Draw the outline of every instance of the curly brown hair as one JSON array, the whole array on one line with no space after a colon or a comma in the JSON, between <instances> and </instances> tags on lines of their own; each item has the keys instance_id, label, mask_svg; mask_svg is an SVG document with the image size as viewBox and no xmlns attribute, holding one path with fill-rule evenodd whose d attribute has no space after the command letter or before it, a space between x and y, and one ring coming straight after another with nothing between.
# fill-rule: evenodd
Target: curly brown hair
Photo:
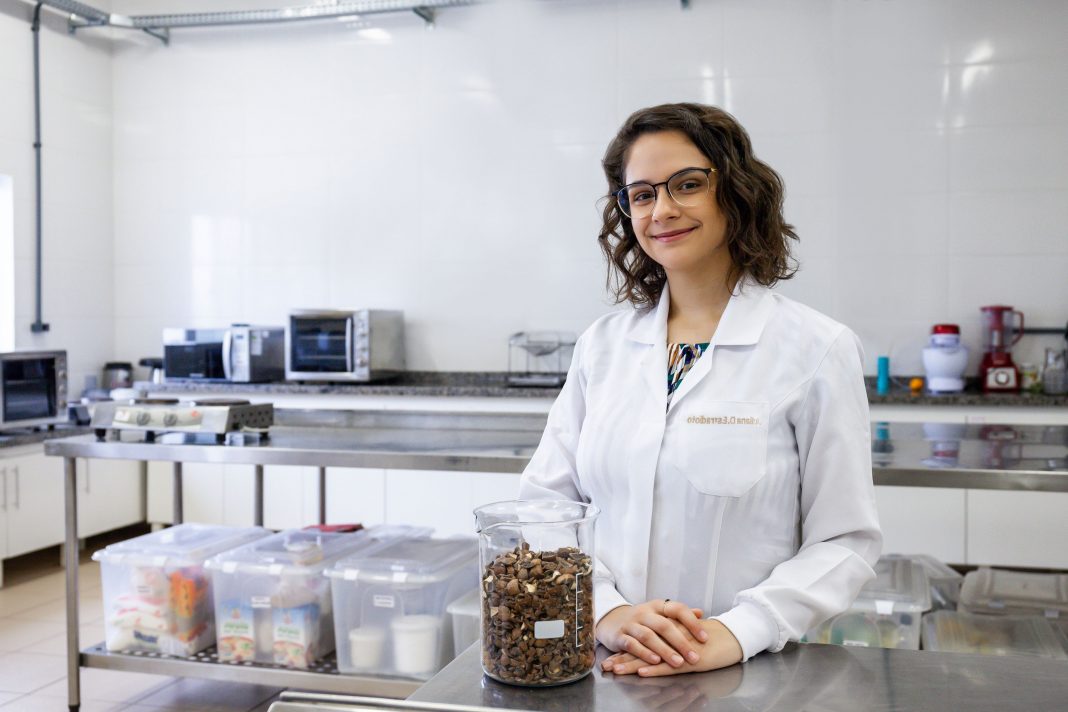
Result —
<instances>
[{"instance_id":1,"label":"curly brown hair","mask_svg":"<svg viewBox=\"0 0 1068 712\"><path fill-rule=\"evenodd\" d=\"M677 103L655 106L637 111L628 118L608 147L602 162L609 189L603 210L603 223L597 240L608 262L607 287L618 303L628 301L639 308L656 305L666 281L666 274L661 266L645 254L638 242L629 219L620 210L614 194L624 186L626 164L630 149L639 137L647 133L678 131L683 132L711 162L717 173L715 197L726 218L727 229L726 240L732 264L728 279L729 285L746 276L769 288L780 280L790 279L797 272L797 263L790 253L790 241L799 239L793 228L783 218L784 185L780 175L754 156L749 135L732 115L716 107L693 103Z\"/></svg>"}]
</instances>

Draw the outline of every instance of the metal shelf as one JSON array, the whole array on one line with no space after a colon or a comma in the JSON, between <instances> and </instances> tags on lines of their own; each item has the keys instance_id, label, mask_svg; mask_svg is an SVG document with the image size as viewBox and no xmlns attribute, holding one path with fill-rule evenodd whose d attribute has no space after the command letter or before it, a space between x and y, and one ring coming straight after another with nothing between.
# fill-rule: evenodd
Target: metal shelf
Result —
<instances>
[{"instance_id":1,"label":"metal shelf","mask_svg":"<svg viewBox=\"0 0 1068 712\"><path fill-rule=\"evenodd\" d=\"M335 655L319 660L309 671L257 663L236 663L219 661L214 646L193 656L183 657L146 652L109 652L101 643L82 650L80 658L81 667L137 672L223 681L244 682L278 687L401 699L406 698L422 685L421 681L381 676L361 676L341 674L337 668Z\"/></svg>"}]
</instances>

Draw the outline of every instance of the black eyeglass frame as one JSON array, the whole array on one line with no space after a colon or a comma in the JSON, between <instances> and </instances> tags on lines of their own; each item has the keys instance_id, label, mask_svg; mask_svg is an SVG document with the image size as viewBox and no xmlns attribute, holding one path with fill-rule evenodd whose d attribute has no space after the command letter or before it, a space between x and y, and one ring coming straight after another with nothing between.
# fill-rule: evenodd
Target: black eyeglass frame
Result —
<instances>
[{"instance_id":1,"label":"black eyeglass frame","mask_svg":"<svg viewBox=\"0 0 1068 712\"><path fill-rule=\"evenodd\" d=\"M617 205L626 217L632 218L625 205L629 206L629 201L626 197L629 188L639 185L647 185L651 187L654 193L653 206L659 197L658 188L664 186L670 198L678 205L684 207L688 207L679 201L671 192L668 184L677 177L682 174L700 170L707 177L718 171L714 168L687 167L673 173L667 180L657 183L650 183L646 181L638 181L627 184L620 188L614 195ZM711 192L711 181L709 187Z\"/></svg>"}]
</instances>

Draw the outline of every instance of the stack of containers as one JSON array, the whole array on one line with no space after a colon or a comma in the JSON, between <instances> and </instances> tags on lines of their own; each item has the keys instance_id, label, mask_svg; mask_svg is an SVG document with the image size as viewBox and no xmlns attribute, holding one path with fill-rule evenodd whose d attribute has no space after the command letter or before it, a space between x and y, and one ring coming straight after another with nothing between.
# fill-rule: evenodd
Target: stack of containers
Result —
<instances>
[{"instance_id":1,"label":"stack of containers","mask_svg":"<svg viewBox=\"0 0 1068 712\"><path fill-rule=\"evenodd\" d=\"M454 656L457 656L473 644L480 640L480 627L481 605L480 590L476 589L447 605L446 611L451 621L453 636Z\"/></svg>"},{"instance_id":2,"label":"stack of containers","mask_svg":"<svg viewBox=\"0 0 1068 712\"><path fill-rule=\"evenodd\" d=\"M904 557L897 557L891 555L884 558L908 558L924 567L929 582L932 605L932 610L956 610L960 596L963 576L943 562L930 555L921 554Z\"/></svg>"},{"instance_id":3,"label":"stack of containers","mask_svg":"<svg viewBox=\"0 0 1068 712\"><path fill-rule=\"evenodd\" d=\"M1018 655L1068 660L1061 632L1052 622L1068 617L1068 575L1026 573L986 568L982 568L965 576L960 595L959 612L940 611L925 618L923 636L925 649L999 655Z\"/></svg>"},{"instance_id":4,"label":"stack of containers","mask_svg":"<svg viewBox=\"0 0 1068 712\"><path fill-rule=\"evenodd\" d=\"M806 635L804 641L852 646L895 648L919 650L922 614L932 606L926 571L920 564L903 557L887 557L879 560L875 567L877 577L862 589L850 610L827 621Z\"/></svg>"},{"instance_id":5,"label":"stack of containers","mask_svg":"<svg viewBox=\"0 0 1068 712\"><path fill-rule=\"evenodd\" d=\"M435 539L421 538L399 540L380 548L359 552L340 561L329 571L334 605L339 670L346 673L383 674L428 679L453 657L452 630L444 625L446 606L478 587L478 547L475 538Z\"/></svg>"},{"instance_id":6,"label":"stack of containers","mask_svg":"<svg viewBox=\"0 0 1068 712\"><path fill-rule=\"evenodd\" d=\"M1055 630L1045 618L1038 616L1000 615L977 615L962 611L942 611L933 612L923 618L923 645L926 650L1006 656L1018 656L1048 658L1059 660L1068 660L1068 656Z\"/></svg>"},{"instance_id":7,"label":"stack of containers","mask_svg":"<svg viewBox=\"0 0 1068 712\"><path fill-rule=\"evenodd\" d=\"M111 545L93 554L93 559L101 564L107 649L111 651L143 651L184 656L192 655L215 643L215 629L211 577L205 569L205 560L219 553L268 536L271 532L262 528L236 528L195 524L180 525Z\"/></svg>"},{"instance_id":8,"label":"stack of containers","mask_svg":"<svg viewBox=\"0 0 1068 712\"><path fill-rule=\"evenodd\" d=\"M328 581L322 573L343 557L386 543L371 529L350 533L325 533L312 530L287 530L214 557L206 563L213 576L215 609L218 628L218 656L221 661L272 663L305 670L314 660L334 650L333 619ZM389 535L402 535L394 529Z\"/></svg>"}]
</instances>

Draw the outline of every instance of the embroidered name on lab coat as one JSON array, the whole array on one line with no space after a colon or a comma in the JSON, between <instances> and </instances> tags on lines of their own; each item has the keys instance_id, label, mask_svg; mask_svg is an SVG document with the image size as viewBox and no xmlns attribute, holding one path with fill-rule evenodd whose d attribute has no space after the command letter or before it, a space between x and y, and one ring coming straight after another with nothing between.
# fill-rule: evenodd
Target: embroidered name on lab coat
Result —
<instances>
[{"instance_id":1,"label":"embroidered name on lab coat","mask_svg":"<svg viewBox=\"0 0 1068 712\"><path fill-rule=\"evenodd\" d=\"M760 425L762 420L758 417L734 416L710 416L699 415L695 416L689 416L686 421L688 424L711 425Z\"/></svg>"}]
</instances>

